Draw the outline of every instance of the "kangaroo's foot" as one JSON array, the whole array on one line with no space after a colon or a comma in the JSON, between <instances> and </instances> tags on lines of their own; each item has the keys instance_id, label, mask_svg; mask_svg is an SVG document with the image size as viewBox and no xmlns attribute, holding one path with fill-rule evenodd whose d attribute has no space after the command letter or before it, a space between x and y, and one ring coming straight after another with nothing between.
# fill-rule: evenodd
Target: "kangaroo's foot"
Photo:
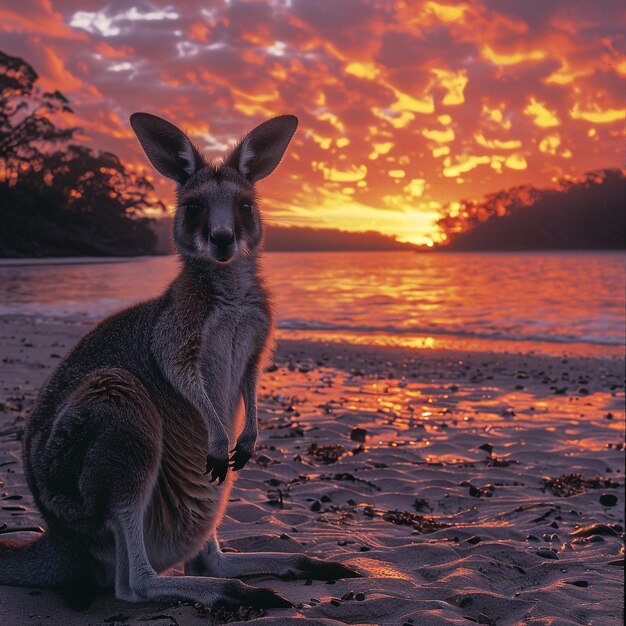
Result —
<instances>
[{"instance_id":1,"label":"kangaroo's foot","mask_svg":"<svg viewBox=\"0 0 626 626\"><path fill-rule=\"evenodd\" d=\"M299 554L266 552L250 553L223 553L219 548L215 535L208 541L202 551L192 559L185 563L185 573L197 576L213 576L217 575L235 578L242 576L257 574L269 574L284 578L291 578L323 580L335 580L343 578L353 578L363 576L355 570L339 562L327 561Z\"/></svg>"},{"instance_id":2,"label":"kangaroo's foot","mask_svg":"<svg viewBox=\"0 0 626 626\"><path fill-rule=\"evenodd\" d=\"M256 588L237 580L218 578L210 578L187 576L159 576L154 572L147 572L133 577L129 591L116 593L117 598L133 602L154 601L162 602L179 601L188 601L216 608L223 608L234 610L242 606L259 609L288 608L293 606L289 601L272 590L265 588Z\"/></svg>"},{"instance_id":3,"label":"kangaroo's foot","mask_svg":"<svg viewBox=\"0 0 626 626\"><path fill-rule=\"evenodd\" d=\"M137 509L119 512L114 531L116 547L116 596L121 599L137 602L146 601L189 601L216 608L221 607L235 609L244 606L256 608L287 608L293 606L290 602L272 590L265 588L256 588L240 581L219 577L208 578L193 576L159 576L150 564L145 550L141 515Z\"/></svg>"}]
</instances>

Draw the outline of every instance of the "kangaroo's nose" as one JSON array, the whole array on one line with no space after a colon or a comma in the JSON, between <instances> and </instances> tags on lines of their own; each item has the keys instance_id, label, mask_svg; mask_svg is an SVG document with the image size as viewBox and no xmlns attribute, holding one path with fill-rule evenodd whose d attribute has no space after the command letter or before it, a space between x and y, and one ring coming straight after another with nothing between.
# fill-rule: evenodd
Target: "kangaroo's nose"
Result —
<instances>
[{"instance_id":1,"label":"kangaroo's nose","mask_svg":"<svg viewBox=\"0 0 626 626\"><path fill-rule=\"evenodd\" d=\"M210 241L215 245L220 248L225 248L229 246L234 243L235 239L234 232L229 229L218 229L211 232L210 235Z\"/></svg>"}]
</instances>

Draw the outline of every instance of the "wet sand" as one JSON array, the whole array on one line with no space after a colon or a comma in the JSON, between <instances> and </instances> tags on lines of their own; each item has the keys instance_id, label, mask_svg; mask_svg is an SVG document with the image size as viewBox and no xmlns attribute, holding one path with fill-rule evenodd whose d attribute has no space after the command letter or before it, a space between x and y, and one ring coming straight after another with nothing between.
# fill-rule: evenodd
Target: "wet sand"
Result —
<instances>
[{"instance_id":1,"label":"wet sand","mask_svg":"<svg viewBox=\"0 0 626 626\"><path fill-rule=\"evenodd\" d=\"M297 605L297 609L215 616L198 607L124 603L103 592L83 614L69 610L54 591L0 587L0 623L10 626L28 624L202 624L242 618L264 624L334 624L595 624L605 626L622 623L624 570L624 364L622 359L385 348L281 339L272 368L261 380L259 404L260 438L257 455L239 475L220 534L223 546L245 551L266 550L297 552L341 560L359 569L366 577L328 584L314 581L281 581L263 575L247 582L273 587ZM36 533L6 532L43 525L23 478L19 437L37 390L62 357L93 322L0 316L0 538L32 538Z\"/></svg>"}]
</instances>

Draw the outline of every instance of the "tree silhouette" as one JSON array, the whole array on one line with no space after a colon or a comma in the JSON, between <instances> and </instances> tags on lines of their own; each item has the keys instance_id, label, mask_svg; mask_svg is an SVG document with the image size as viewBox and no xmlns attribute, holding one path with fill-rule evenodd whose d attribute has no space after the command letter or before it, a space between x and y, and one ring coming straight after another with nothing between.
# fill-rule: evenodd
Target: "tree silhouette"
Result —
<instances>
[{"instance_id":1,"label":"tree silhouette","mask_svg":"<svg viewBox=\"0 0 626 626\"><path fill-rule=\"evenodd\" d=\"M73 113L66 98L59 91L42 92L37 85L38 76L34 69L22 59L0 52L0 215L4 225L0 239L0 256L31 256L89 254L98 255L125 255L148 254L154 251L156 238L144 213L148 207L164 210L163 204L152 198L153 186L146 178L128 170L116 155L106 152L96 152L87 147L70 143L77 129L66 125L58 126L54 120L66 121Z\"/></svg>"},{"instance_id":2,"label":"tree silhouette","mask_svg":"<svg viewBox=\"0 0 626 626\"><path fill-rule=\"evenodd\" d=\"M45 149L55 144L68 142L74 136L75 128L59 128L46 116L54 114L69 114L73 112L66 98L58 91L51 93L41 91L36 84L38 76L32 67L20 58L10 56L0 51L0 175L3 182L16 184L21 173L27 170L41 167Z\"/></svg>"},{"instance_id":3,"label":"tree silhouette","mask_svg":"<svg viewBox=\"0 0 626 626\"><path fill-rule=\"evenodd\" d=\"M618 249L626 247L626 178L623 170L605 169L587 173L577 181L569 178L561 180L555 189L539 189L529 186L521 186L487 195L483 202L467 201L449 207L437 224L450 242L440 249L451 251L490 250L575 249Z\"/></svg>"}]
</instances>

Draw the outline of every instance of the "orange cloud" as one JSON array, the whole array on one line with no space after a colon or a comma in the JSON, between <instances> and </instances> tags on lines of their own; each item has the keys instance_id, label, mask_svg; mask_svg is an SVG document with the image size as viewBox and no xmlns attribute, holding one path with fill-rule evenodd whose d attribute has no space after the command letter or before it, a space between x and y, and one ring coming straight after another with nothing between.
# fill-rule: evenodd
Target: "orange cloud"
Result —
<instances>
[{"instance_id":1,"label":"orange cloud","mask_svg":"<svg viewBox=\"0 0 626 626\"><path fill-rule=\"evenodd\" d=\"M432 0L373 2L366 0L295 0L280 2L183 3L173 0L166 6L101 4L78 10L70 0L24 0L14 7L0 7L1 49L33 63L46 89L58 88L69 96L86 140L133 163L145 163L126 120L134 110L150 110L186 128L210 157L217 158L230 142L267 117L291 111L300 117L300 130L278 173L262 183L267 214L291 223L333 226L354 230L375 228L406 240L427 242L438 238L433 226L442 205L524 183L547 185L556 177L622 164L623 87L626 65L618 23L623 23L624 9L618 0L609 0L601 7L583 0L550 3ZM173 196L170 184L155 175L158 192L171 203Z\"/></svg>"}]
</instances>

